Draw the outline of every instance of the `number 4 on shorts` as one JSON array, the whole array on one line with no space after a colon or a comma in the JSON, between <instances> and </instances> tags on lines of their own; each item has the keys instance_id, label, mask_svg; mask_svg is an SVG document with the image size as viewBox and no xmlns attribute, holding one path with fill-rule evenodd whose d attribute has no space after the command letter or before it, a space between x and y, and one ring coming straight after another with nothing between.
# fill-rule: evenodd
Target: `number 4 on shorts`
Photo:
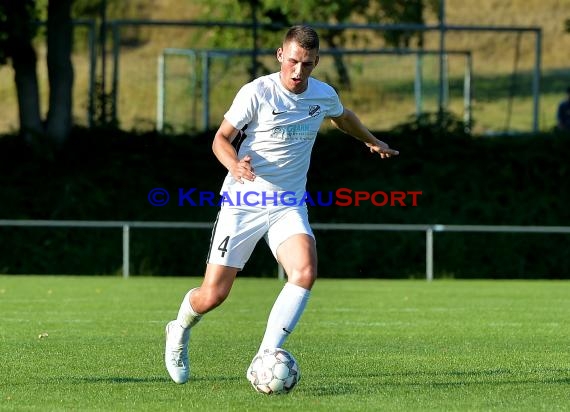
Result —
<instances>
[{"instance_id":1,"label":"number 4 on shorts","mask_svg":"<svg viewBox=\"0 0 570 412\"><path fill-rule=\"evenodd\" d=\"M226 236L222 242L220 244L217 249L220 251L221 251L221 257L224 257L226 252L228 251L227 247L229 240L230 236Z\"/></svg>"}]
</instances>

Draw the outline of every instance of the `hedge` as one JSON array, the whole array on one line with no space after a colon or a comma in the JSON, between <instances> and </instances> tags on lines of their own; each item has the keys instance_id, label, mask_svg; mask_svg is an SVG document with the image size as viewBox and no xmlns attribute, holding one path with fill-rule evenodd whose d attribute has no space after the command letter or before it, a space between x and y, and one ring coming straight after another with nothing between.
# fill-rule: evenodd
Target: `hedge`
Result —
<instances>
[{"instance_id":1,"label":"hedge","mask_svg":"<svg viewBox=\"0 0 570 412\"><path fill-rule=\"evenodd\" d=\"M441 130L411 122L397 130L377 134L402 153L399 157L383 160L372 154L359 142L338 132L322 132L316 140L308 181L308 191L315 197L318 192L333 192L340 188L371 192L419 192L416 206L411 206L409 196L405 206L375 206L369 201L357 206L309 206L311 222L521 225L569 225L570 219L568 183L570 148L570 136L550 133L530 136L472 137L459 130ZM0 137L0 219L55 219L173 221L213 221L218 207L178 206L175 200L162 207L153 207L146 197L152 188L165 188L175 197L178 190L218 191L225 172L211 152L211 133L192 136L162 136L155 133L138 134L115 130L91 130L77 129L63 149L55 151L44 145L26 146L15 136ZM570 258L567 246L568 235L464 233L437 233L435 239L436 277L474 278L570 278ZM0 228L0 273L119 274L121 265L121 234L119 229ZM425 234L418 232L320 231L316 232L319 254L319 274L323 277L361 277L384 278L422 277L425 269ZM132 229L131 270L134 275L202 275L210 235L209 230ZM276 276L276 264L266 245L261 242L240 276Z\"/></svg>"}]
</instances>

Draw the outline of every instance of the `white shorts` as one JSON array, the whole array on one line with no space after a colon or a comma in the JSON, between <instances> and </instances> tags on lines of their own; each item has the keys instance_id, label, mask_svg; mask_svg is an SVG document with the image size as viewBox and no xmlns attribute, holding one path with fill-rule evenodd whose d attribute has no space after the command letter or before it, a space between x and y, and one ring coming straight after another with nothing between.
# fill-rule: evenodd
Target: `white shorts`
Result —
<instances>
[{"instance_id":1,"label":"white shorts","mask_svg":"<svg viewBox=\"0 0 570 412\"><path fill-rule=\"evenodd\" d=\"M269 246L273 254L277 259L277 248L289 237L296 234L306 234L315 237L309 225L307 207L303 206L277 206L267 207L245 206L222 206L218 214L212 233L210 248L207 259L207 263L222 265L242 269L250 257L258 241L263 237Z\"/></svg>"}]
</instances>

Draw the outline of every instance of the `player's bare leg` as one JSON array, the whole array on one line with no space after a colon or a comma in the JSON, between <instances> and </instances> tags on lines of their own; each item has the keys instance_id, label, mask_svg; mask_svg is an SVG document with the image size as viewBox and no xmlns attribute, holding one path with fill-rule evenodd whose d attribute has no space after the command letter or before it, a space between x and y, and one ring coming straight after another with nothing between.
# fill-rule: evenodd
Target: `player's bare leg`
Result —
<instances>
[{"instance_id":1,"label":"player's bare leg","mask_svg":"<svg viewBox=\"0 0 570 412\"><path fill-rule=\"evenodd\" d=\"M311 290L317 276L317 256L315 240L312 236L305 234L297 234L290 237L281 244L277 250L277 257L284 269L287 275L288 282L306 289Z\"/></svg>"},{"instance_id":2,"label":"player's bare leg","mask_svg":"<svg viewBox=\"0 0 570 412\"><path fill-rule=\"evenodd\" d=\"M259 351L268 348L282 347L288 335L292 332L303 312L307 303L311 289L317 277L317 255L314 237L304 234L298 234L290 237L277 248L277 257L288 276L288 280L277 298L269 315L267 326Z\"/></svg>"},{"instance_id":3,"label":"player's bare leg","mask_svg":"<svg viewBox=\"0 0 570 412\"><path fill-rule=\"evenodd\" d=\"M167 323L166 330L165 361L166 367L173 381L180 384L187 382L190 376L190 364L188 356L188 347L191 328L201 319L202 315L210 311L221 304L228 296L239 269L220 265L208 264L202 285L198 288L190 290L185 296L180 307L177 319Z\"/></svg>"},{"instance_id":4,"label":"player's bare leg","mask_svg":"<svg viewBox=\"0 0 570 412\"><path fill-rule=\"evenodd\" d=\"M239 269L232 267L214 264L208 264L203 281L200 287L195 289L190 296L190 302L193 309L200 314L204 314L212 310L224 302L230 292Z\"/></svg>"}]
</instances>

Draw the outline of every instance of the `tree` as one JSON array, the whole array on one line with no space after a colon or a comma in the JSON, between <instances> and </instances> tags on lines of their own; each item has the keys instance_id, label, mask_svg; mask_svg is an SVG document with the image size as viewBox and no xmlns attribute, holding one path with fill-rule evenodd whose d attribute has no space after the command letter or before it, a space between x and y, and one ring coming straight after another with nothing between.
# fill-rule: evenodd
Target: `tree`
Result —
<instances>
[{"instance_id":1,"label":"tree","mask_svg":"<svg viewBox=\"0 0 570 412\"><path fill-rule=\"evenodd\" d=\"M278 0L219 0L215 3L208 0L200 0L205 8L205 14L211 19L218 18L231 21L248 21L273 24L277 27L286 27L295 22L318 22L336 24L358 21L365 23L424 23L424 10L428 7L432 9L437 6L440 0L308 0L295 2ZM365 44L371 40L363 33L349 33L342 29L319 31L323 43L331 50L343 48L350 42ZM418 37L418 46L422 46L423 32L398 31L376 32L384 38L387 45L397 47L408 47L414 37ZM219 30L214 46L240 45L246 47L245 38L226 30ZM333 55L340 87L349 88L351 83L349 73L341 54ZM273 44L280 40L269 30L258 35L259 39L256 43Z\"/></svg>"},{"instance_id":2,"label":"tree","mask_svg":"<svg viewBox=\"0 0 570 412\"><path fill-rule=\"evenodd\" d=\"M47 117L44 125L41 115L37 71L37 56L33 43L38 27L38 12L36 0L0 0L0 65L11 61L13 69L19 108L20 133L27 142L31 142L37 138L44 136L57 146L63 144L70 134L72 125L72 103L73 69L71 61L72 35L71 6L73 0L49 0L47 8L47 58L49 89L49 105Z\"/></svg>"},{"instance_id":3,"label":"tree","mask_svg":"<svg viewBox=\"0 0 570 412\"><path fill-rule=\"evenodd\" d=\"M49 108L46 125L46 133L57 145L61 145L68 137L71 131L72 123L72 94L74 74L71 57L73 38L73 29L71 17L71 6L72 0L50 0L48 4L47 37L47 61L49 85L50 85Z\"/></svg>"},{"instance_id":4,"label":"tree","mask_svg":"<svg viewBox=\"0 0 570 412\"><path fill-rule=\"evenodd\" d=\"M392 24L405 23L424 24L424 0L409 0L405 1L385 0L377 0L375 5L367 11L367 20ZM388 30L381 33L387 44L394 47L399 47L408 48L413 38L418 36L417 42L419 47L423 47L423 33L421 32L406 30Z\"/></svg>"},{"instance_id":5,"label":"tree","mask_svg":"<svg viewBox=\"0 0 570 412\"><path fill-rule=\"evenodd\" d=\"M1 0L0 5L1 24L0 29L0 63L5 64L11 60L14 71L14 76L19 108L20 132L27 141L31 141L34 136L39 135L42 131L42 125L40 111L38 83L36 69L36 53L32 43L37 27L33 22L35 14L35 0L25 0L16 2L8 0Z\"/></svg>"}]
</instances>

